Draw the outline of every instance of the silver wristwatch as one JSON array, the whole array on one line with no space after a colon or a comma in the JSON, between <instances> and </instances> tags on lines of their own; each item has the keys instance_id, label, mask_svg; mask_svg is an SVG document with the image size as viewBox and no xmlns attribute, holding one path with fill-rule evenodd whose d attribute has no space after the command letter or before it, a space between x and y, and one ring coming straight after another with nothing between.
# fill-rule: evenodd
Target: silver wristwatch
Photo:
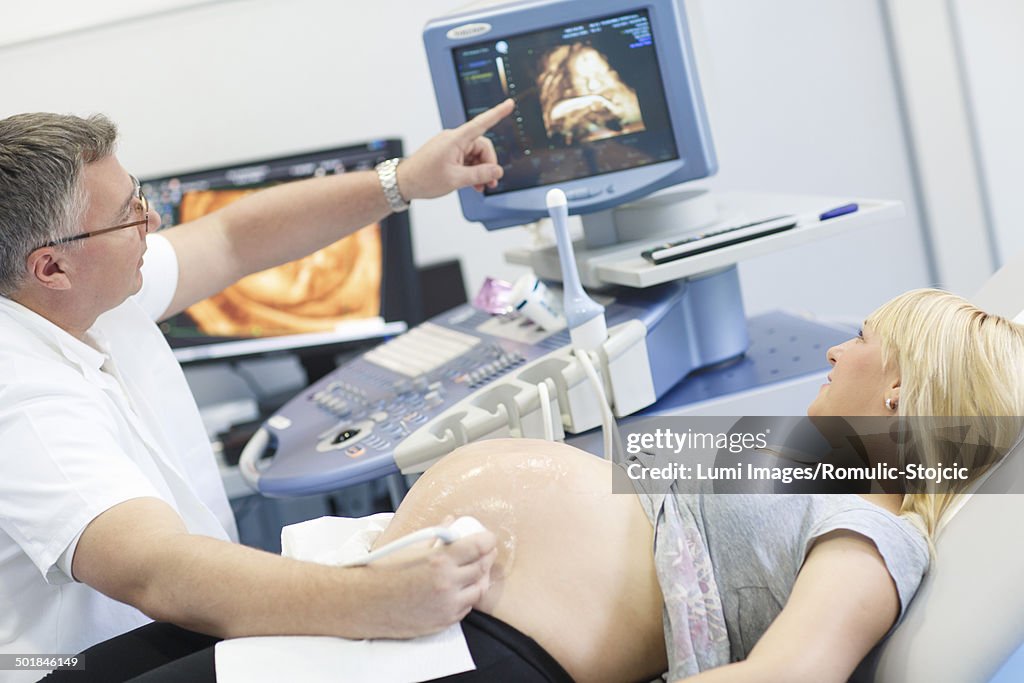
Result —
<instances>
[{"instance_id":1,"label":"silver wristwatch","mask_svg":"<svg viewBox=\"0 0 1024 683\"><path fill-rule=\"evenodd\" d=\"M397 168L402 159L400 158L393 158L381 162L375 167L384 195L388 203L390 209L394 212L401 212L409 209L409 203L404 200L399 190L397 178Z\"/></svg>"}]
</instances>

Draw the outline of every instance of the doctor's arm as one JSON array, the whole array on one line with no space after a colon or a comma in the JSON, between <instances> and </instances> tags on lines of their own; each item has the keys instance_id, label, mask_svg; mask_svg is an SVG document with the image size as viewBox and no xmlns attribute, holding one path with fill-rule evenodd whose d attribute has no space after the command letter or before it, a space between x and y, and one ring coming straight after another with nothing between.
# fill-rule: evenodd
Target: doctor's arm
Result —
<instances>
[{"instance_id":1,"label":"doctor's arm","mask_svg":"<svg viewBox=\"0 0 1024 683\"><path fill-rule=\"evenodd\" d=\"M174 509L156 498L135 498L116 505L92 520L81 536L71 563L74 577L113 598L133 606L154 619L222 638L252 635L330 635L354 638L383 637L409 637L437 631L461 619L488 589L490 568L496 555L494 535L484 531L435 549L415 551L359 568L340 568L297 561L213 538L189 534Z\"/></svg>"},{"instance_id":2,"label":"doctor's arm","mask_svg":"<svg viewBox=\"0 0 1024 683\"><path fill-rule=\"evenodd\" d=\"M785 607L755 646L746 660L706 671L686 679L686 683L773 683L779 681L790 683L845 683L863 658L886 634L899 615L899 599L896 587L879 552L871 541L860 535L849 531L835 531L821 537L809 552Z\"/></svg>"},{"instance_id":3,"label":"doctor's arm","mask_svg":"<svg viewBox=\"0 0 1024 683\"><path fill-rule=\"evenodd\" d=\"M390 211L375 171L364 171L311 179L277 186L253 194L201 218L163 231L175 250L179 264L178 286L164 319L217 292L247 275L303 257L385 217ZM406 201L438 197L460 188L472 186L479 190L496 183L502 174L492 144L483 134L513 110L512 100L507 100L455 129L442 131L397 167L398 188Z\"/></svg>"}]
</instances>

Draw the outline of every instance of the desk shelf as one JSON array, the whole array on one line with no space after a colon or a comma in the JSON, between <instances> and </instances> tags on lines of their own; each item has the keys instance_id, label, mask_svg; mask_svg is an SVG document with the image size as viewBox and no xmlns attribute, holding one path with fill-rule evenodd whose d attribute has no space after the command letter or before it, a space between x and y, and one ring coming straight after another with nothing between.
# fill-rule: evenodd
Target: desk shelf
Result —
<instances>
[{"instance_id":1,"label":"desk shelf","mask_svg":"<svg viewBox=\"0 0 1024 683\"><path fill-rule=\"evenodd\" d=\"M574 244L578 268L584 285L592 288L619 285L642 288L712 272L733 266L740 261L899 218L905 214L903 204L898 201L843 197L742 193L714 193L720 221L698 229L705 230L739 224L779 215L815 216L831 208L852 202L859 204L859 211L822 222L805 222L793 229L658 265L651 264L640 255L644 250L685 237L685 232L674 236L662 234L649 240L640 240L598 249L586 249L581 240ZM505 255L509 263L529 266L543 279L561 281L561 274L556 247L552 246L508 250Z\"/></svg>"}]
</instances>

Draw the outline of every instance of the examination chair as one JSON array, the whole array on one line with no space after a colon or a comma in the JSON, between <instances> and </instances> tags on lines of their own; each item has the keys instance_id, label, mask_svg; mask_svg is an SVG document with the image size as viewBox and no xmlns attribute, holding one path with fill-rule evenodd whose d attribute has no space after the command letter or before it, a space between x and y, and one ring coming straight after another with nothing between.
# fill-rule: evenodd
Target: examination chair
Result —
<instances>
[{"instance_id":1,"label":"examination chair","mask_svg":"<svg viewBox=\"0 0 1024 683\"><path fill-rule=\"evenodd\" d=\"M1001 466L985 481L949 522L936 541L936 558L898 630L868 657L851 680L855 683L988 683L1024 641L1024 533L1024 494L1018 493L1024 490L1024 444L1018 444ZM1024 253L1020 253L994 275L973 298L973 302L987 310L1024 323Z\"/></svg>"},{"instance_id":2,"label":"examination chair","mask_svg":"<svg viewBox=\"0 0 1024 683\"><path fill-rule=\"evenodd\" d=\"M852 680L856 683L987 683L1024 641L1024 592L1021 585L1024 574L1024 551L1021 530L1024 519L1024 494L1002 492L1024 490L1024 447L1018 446L1007 461L976 492L949 522L936 543L936 558L899 628L867 658Z\"/></svg>"}]
</instances>

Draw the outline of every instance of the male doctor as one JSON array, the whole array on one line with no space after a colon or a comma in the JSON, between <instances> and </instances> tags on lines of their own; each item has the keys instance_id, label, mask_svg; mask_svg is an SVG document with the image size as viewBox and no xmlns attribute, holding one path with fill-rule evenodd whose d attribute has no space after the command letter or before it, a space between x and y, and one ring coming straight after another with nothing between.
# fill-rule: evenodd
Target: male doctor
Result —
<instances>
[{"instance_id":1,"label":"male doctor","mask_svg":"<svg viewBox=\"0 0 1024 683\"><path fill-rule=\"evenodd\" d=\"M436 631L464 617L486 589L496 543L487 531L399 562L349 570L303 563L238 545L234 521L195 405L180 368L154 322L177 313L248 274L304 256L420 198L434 198L470 184L481 190L503 175L484 132L513 110L510 99L455 130L443 131L408 159L383 162L376 170L311 179L267 189L199 219L155 234L161 218L150 209L138 183L115 157L116 127L106 118L23 113L0 121L0 654L69 654L158 620L140 631L131 656L114 651L125 678L209 642L188 643L194 632L218 638L270 634L313 634L351 637L408 637ZM146 650L175 652L144 662Z\"/></svg>"}]
</instances>

